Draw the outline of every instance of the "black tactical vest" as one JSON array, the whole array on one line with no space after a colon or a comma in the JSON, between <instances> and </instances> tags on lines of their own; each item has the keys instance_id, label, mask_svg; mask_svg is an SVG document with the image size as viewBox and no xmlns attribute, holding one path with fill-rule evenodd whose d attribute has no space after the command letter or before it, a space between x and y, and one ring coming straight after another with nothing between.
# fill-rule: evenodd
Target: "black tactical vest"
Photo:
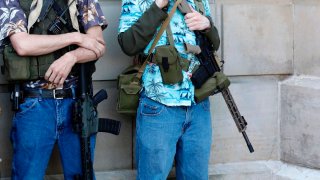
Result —
<instances>
[{"instance_id":1,"label":"black tactical vest","mask_svg":"<svg viewBox=\"0 0 320 180\"><path fill-rule=\"evenodd\" d=\"M39 56L36 58L32 58L31 62L30 63L30 69L31 79L36 79L44 77L45 74L50 65L54 62L53 61L57 59L67 52L71 50L71 46L66 48L62 49L52 53L45 55ZM53 8L51 8L47 14L43 21L35 23L30 30L29 34L47 34L47 30L49 26L54 20L57 16L57 15ZM29 16L31 3L32 3L32 0L23 0L19 2L22 9L23 9L27 17ZM67 4L68 0L55 0L58 5L59 5L61 9L65 9L68 8ZM67 13L65 13L65 18L69 23L67 24L71 24L71 22L68 10L67 9ZM69 32L66 28L65 26L60 33L65 33ZM45 1L47 0L42 0Z\"/></svg>"}]
</instances>

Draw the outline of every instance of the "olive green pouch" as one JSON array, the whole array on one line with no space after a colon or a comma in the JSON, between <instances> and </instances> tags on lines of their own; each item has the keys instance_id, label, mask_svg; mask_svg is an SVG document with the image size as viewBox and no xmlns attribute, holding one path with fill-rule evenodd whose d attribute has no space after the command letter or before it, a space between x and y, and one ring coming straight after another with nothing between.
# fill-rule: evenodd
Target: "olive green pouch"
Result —
<instances>
[{"instance_id":1,"label":"olive green pouch","mask_svg":"<svg viewBox=\"0 0 320 180\"><path fill-rule=\"evenodd\" d=\"M163 46L159 46L156 48L155 55L155 60L160 69L162 78L164 84L175 84L181 82L183 78L182 69L180 65L180 58L177 51L174 46L169 45L165 45Z\"/></svg>"},{"instance_id":2,"label":"olive green pouch","mask_svg":"<svg viewBox=\"0 0 320 180\"><path fill-rule=\"evenodd\" d=\"M43 55L38 57L38 62L31 63L31 67L32 71L38 71L36 75L37 75L36 78L39 75L40 78L43 78L46 72L50 66L55 60L54 54L52 53L48 53L50 54ZM37 63L37 65L36 65L33 63Z\"/></svg>"},{"instance_id":3,"label":"olive green pouch","mask_svg":"<svg viewBox=\"0 0 320 180\"><path fill-rule=\"evenodd\" d=\"M117 111L119 113L129 115L135 115L138 107L139 99L139 93L142 87L141 86L140 81L136 79L136 76L138 71L140 67L139 65L133 65L124 70L118 77L118 90Z\"/></svg>"},{"instance_id":4,"label":"olive green pouch","mask_svg":"<svg viewBox=\"0 0 320 180\"><path fill-rule=\"evenodd\" d=\"M25 57L19 56L11 45L9 45L4 48L3 56L4 64L4 73L8 81L13 81L26 80L30 78L30 57Z\"/></svg>"},{"instance_id":5,"label":"olive green pouch","mask_svg":"<svg viewBox=\"0 0 320 180\"><path fill-rule=\"evenodd\" d=\"M195 100L197 104L209 96L215 94L213 93L218 92L217 83L216 77L212 76L200 87L202 88L196 89L195 90Z\"/></svg>"},{"instance_id":6,"label":"olive green pouch","mask_svg":"<svg viewBox=\"0 0 320 180\"><path fill-rule=\"evenodd\" d=\"M195 89L195 100L197 104L209 96L217 93L222 91L227 88L230 84L230 82L228 78L221 72L216 72L213 76L208 79L199 89Z\"/></svg>"},{"instance_id":7,"label":"olive green pouch","mask_svg":"<svg viewBox=\"0 0 320 180\"><path fill-rule=\"evenodd\" d=\"M229 87L230 83L230 82L227 76L221 72L217 72L213 75L216 77L217 82L217 86L220 92L221 91L222 91Z\"/></svg>"}]
</instances>

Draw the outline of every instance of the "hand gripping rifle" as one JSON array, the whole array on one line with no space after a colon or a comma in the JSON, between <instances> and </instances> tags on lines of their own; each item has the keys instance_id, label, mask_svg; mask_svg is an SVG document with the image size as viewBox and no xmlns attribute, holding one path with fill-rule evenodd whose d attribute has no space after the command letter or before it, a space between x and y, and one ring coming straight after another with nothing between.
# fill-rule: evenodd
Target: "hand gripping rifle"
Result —
<instances>
[{"instance_id":1,"label":"hand gripping rifle","mask_svg":"<svg viewBox=\"0 0 320 180\"><path fill-rule=\"evenodd\" d=\"M230 83L227 77L222 73L220 68L214 56L212 45L205 35L198 31L194 31L196 38L197 43L200 47L201 51L200 53L196 55L200 62L199 68L194 72L191 79L196 88L200 88L204 82L212 76L218 76L217 87L217 91L213 92L213 94L221 92L224 99L227 105L237 127L239 131L243 136L245 140L250 153L254 152L253 147L245 131L247 126L247 123L244 117L240 113L236 105L228 87ZM192 12L188 3L184 0L183 0L178 9L184 14L188 14L186 13Z\"/></svg>"},{"instance_id":2,"label":"hand gripping rifle","mask_svg":"<svg viewBox=\"0 0 320 180\"><path fill-rule=\"evenodd\" d=\"M97 94L92 97L91 76L89 76L86 68L88 63L80 64L79 87L79 97L75 104L73 114L73 127L74 131L79 133L80 137L81 150L82 174L75 175L74 179L79 180L92 180L94 176L93 165L91 157L90 144L90 137L98 132L105 132L117 135L120 133L121 122L115 120L98 118L97 109L97 105L102 101L107 98L107 92L104 90L100 90Z\"/></svg>"}]
</instances>

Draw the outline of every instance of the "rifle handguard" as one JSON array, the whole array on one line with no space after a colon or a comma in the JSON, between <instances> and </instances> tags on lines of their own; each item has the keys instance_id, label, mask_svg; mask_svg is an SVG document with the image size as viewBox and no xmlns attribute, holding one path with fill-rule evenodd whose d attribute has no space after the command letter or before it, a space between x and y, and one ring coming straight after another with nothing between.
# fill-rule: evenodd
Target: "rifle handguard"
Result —
<instances>
[{"instance_id":1,"label":"rifle handguard","mask_svg":"<svg viewBox=\"0 0 320 180\"><path fill-rule=\"evenodd\" d=\"M115 135L119 135L121 127L121 122L119 121L114 120L105 118L99 118L99 121L98 132L103 132L110 133Z\"/></svg>"}]
</instances>

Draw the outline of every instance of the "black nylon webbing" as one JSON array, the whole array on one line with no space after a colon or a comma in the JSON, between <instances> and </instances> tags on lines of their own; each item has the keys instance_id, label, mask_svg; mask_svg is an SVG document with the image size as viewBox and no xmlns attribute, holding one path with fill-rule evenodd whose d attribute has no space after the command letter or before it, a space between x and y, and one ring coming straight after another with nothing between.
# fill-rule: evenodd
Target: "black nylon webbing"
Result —
<instances>
[{"instance_id":1,"label":"black nylon webbing","mask_svg":"<svg viewBox=\"0 0 320 180\"><path fill-rule=\"evenodd\" d=\"M67 24L66 22L65 27L69 30L67 31L72 32L74 31L71 20L69 19L71 18L66 18L66 17L65 13L62 17L63 19L67 21ZM56 1L54 4L53 2L53 6L52 6L54 10L58 17L59 16L65 11L59 6L59 5ZM70 6L66 7L69 8L69 7ZM73 1L72 2L73 4Z\"/></svg>"},{"instance_id":2,"label":"black nylon webbing","mask_svg":"<svg viewBox=\"0 0 320 180\"><path fill-rule=\"evenodd\" d=\"M42 2L44 2L44 3L42 7L40 15L38 19L40 20L38 21L43 21L48 14L52 6L55 2L55 0L46 0Z\"/></svg>"}]
</instances>

